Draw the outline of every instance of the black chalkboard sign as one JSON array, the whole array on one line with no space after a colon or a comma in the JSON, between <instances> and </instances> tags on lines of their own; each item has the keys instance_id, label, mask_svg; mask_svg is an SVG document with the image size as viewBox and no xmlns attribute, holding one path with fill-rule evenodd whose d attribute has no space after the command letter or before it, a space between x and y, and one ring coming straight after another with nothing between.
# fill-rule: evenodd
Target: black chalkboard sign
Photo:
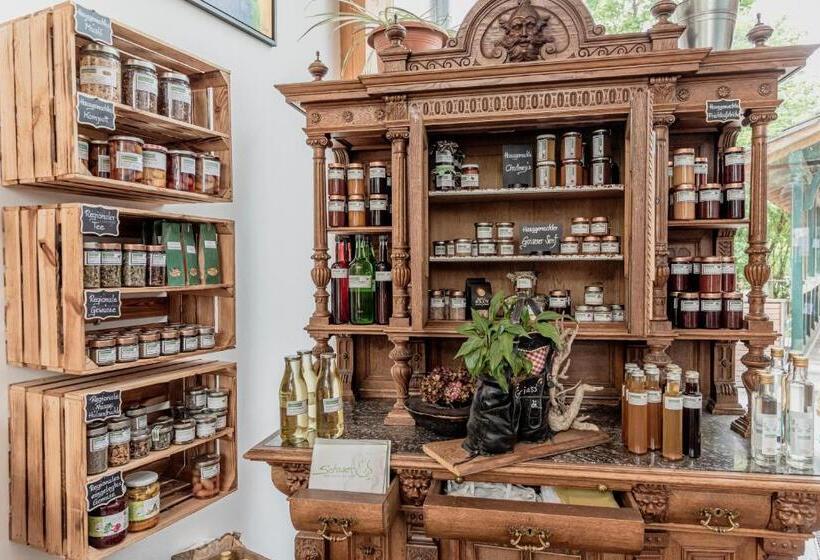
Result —
<instances>
[{"instance_id":1,"label":"black chalkboard sign","mask_svg":"<svg viewBox=\"0 0 820 560\"><path fill-rule=\"evenodd\" d=\"M741 103L739 99L723 99L719 100L706 100L706 122L717 122L724 123L739 120L743 117Z\"/></svg>"},{"instance_id":2,"label":"black chalkboard sign","mask_svg":"<svg viewBox=\"0 0 820 560\"><path fill-rule=\"evenodd\" d=\"M113 45L113 34L112 30L111 19L76 3L75 8L75 32L98 42Z\"/></svg>"},{"instance_id":3,"label":"black chalkboard sign","mask_svg":"<svg viewBox=\"0 0 820 560\"><path fill-rule=\"evenodd\" d=\"M121 295L119 290L87 290L85 293L85 300L84 304L85 310L85 319L90 320L100 320L112 318L117 318L121 316Z\"/></svg>"},{"instance_id":4,"label":"black chalkboard sign","mask_svg":"<svg viewBox=\"0 0 820 560\"><path fill-rule=\"evenodd\" d=\"M503 168L503 183L505 187L512 188L516 188L529 187L533 185L533 151L531 145L526 144L522 145L504 145L502 162Z\"/></svg>"},{"instance_id":5,"label":"black chalkboard sign","mask_svg":"<svg viewBox=\"0 0 820 560\"><path fill-rule=\"evenodd\" d=\"M99 129L105 129L113 131L116 129L116 116L113 102L108 101L81 93L78 93L77 104L77 116L78 124L84 124Z\"/></svg>"},{"instance_id":6,"label":"black chalkboard sign","mask_svg":"<svg viewBox=\"0 0 820 560\"><path fill-rule=\"evenodd\" d=\"M96 393L86 395L85 400L85 422L89 423L96 420L103 420L117 417L121 415L122 405L121 391L115 390L113 391L103 391Z\"/></svg>"},{"instance_id":7,"label":"black chalkboard sign","mask_svg":"<svg viewBox=\"0 0 820 560\"><path fill-rule=\"evenodd\" d=\"M541 224L521 224L520 228L519 243L519 254L527 255L530 254L553 254L559 252L562 235L562 228L561 224L555 223L543 223Z\"/></svg>"},{"instance_id":8,"label":"black chalkboard sign","mask_svg":"<svg viewBox=\"0 0 820 560\"><path fill-rule=\"evenodd\" d=\"M106 505L119 498L125 495L126 489L123 477L121 472L116 472L86 484L87 511L91 511L101 506Z\"/></svg>"},{"instance_id":9,"label":"black chalkboard sign","mask_svg":"<svg viewBox=\"0 0 820 560\"><path fill-rule=\"evenodd\" d=\"M81 210L81 233L85 235L110 236L119 236L119 228L120 222L119 213L118 209L99 206L82 205Z\"/></svg>"}]
</instances>

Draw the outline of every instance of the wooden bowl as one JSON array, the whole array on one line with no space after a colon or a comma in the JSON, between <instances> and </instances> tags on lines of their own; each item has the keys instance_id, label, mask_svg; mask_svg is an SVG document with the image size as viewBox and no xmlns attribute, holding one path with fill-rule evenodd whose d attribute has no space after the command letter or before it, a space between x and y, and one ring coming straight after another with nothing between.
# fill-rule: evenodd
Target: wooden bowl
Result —
<instances>
[{"instance_id":1,"label":"wooden bowl","mask_svg":"<svg viewBox=\"0 0 820 560\"><path fill-rule=\"evenodd\" d=\"M466 436L466 427L470 412L470 405L458 408L443 407L426 403L419 397L413 396L404 401L408 411L415 421L417 426L423 427L441 436L454 438Z\"/></svg>"}]
</instances>

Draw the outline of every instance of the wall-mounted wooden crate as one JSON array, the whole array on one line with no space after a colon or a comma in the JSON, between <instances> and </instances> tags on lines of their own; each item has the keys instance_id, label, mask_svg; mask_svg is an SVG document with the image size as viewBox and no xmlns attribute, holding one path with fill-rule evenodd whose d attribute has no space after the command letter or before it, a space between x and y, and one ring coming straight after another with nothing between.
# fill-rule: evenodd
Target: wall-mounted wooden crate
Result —
<instances>
[{"instance_id":1,"label":"wall-mounted wooden crate","mask_svg":"<svg viewBox=\"0 0 820 560\"><path fill-rule=\"evenodd\" d=\"M6 311L6 357L10 364L73 374L92 374L154 363L174 361L188 357L232 348L235 344L235 262L233 221L113 207L120 220L119 236L101 238L82 234L83 211L90 206L78 204L66 204L46 207L9 207L3 209ZM221 269L221 283L171 287L113 288L109 291L118 291L122 300L121 317L115 320L86 320L84 304L86 291L83 287L83 239L139 241L144 222L155 220L198 224L209 223L216 227ZM100 367L86 355L85 338L87 333L109 326L174 323L194 323L216 327L216 348Z\"/></svg>"},{"instance_id":2,"label":"wall-mounted wooden crate","mask_svg":"<svg viewBox=\"0 0 820 560\"><path fill-rule=\"evenodd\" d=\"M73 560L103 558L128 546L223 498L237 488L236 411L236 367L234 363L193 361L182 364L158 365L82 378L66 376L13 385L10 389L11 476L10 509L12 540ZM123 405L130 402L157 403L151 416L169 413L164 405L181 399L185 389L195 384L229 391L229 411L226 428L210 438L198 439L187 445L173 445L168 450L151 452L148 456L94 476L86 475L86 397L102 392L120 391ZM174 492L161 495L160 525L148 531L128 534L124 542L108 549L96 549L88 545L88 521L86 501L86 485L107 476L122 474L145 469L159 472L166 488L174 488ZM190 492L190 467L194 457L205 452L221 454L221 490L218 496L208 499L195 499Z\"/></svg>"},{"instance_id":3,"label":"wall-mounted wooden crate","mask_svg":"<svg viewBox=\"0 0 820 560\"><path fill-rule=\"evenodd\" d=\"M113 46L120 50L122 62L131 57L155 63L158 72L173 71L186 74L192 83L193 125L115 102L116 132L78 124L77 114L78 53L91 40L75 32L75 3L67 2L0 25L0 64L9 71L0 84L0 147L2 184L7 186L26 185L130 199L177 202L228 202L232 200L232 165L230 99L230 73L225 70L112 20ZM77 135L83 134L94 139L104 139L111 133L138 136L147 142L202 152L213 152L220 158L222 183L220 194L214 195L181 191L93 176L78 158Z\"/></svg>"}]
</instances>

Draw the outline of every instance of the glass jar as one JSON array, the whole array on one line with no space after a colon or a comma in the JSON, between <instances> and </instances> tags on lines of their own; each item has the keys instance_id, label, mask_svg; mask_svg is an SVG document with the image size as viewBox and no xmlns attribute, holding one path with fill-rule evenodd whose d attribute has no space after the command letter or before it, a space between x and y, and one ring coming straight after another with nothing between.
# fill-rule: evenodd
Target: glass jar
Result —
<instances>
[{"instance_id":1,"label":"glass jar","mask_svg":"<svg viewBox=\"0 0 820 560\"><path fill-rule=\"evenodd\" d=\"M734 292L736 289L736 271L735 258L731 256L721 257L722 271L721 291L726 292Z\"/></svg>"},{"instance_id":2,"label":"glass jar","mask_svg":"<svg viewBox=\"0 0 820 560\"><path fill-rule=\"evenodd\" d=\"M142 153L143 157L143 166L142 183L159 188L166 188L167 184L167 157L168 151L165 147L154 144L144 144Z\"/></svg>"},{"instance_id":3,"label":"glass jar","mask_svg":"<svg viewBox=\"0 0 820 560\"><path fill-rule=\"evenodd\" d=\"M454 290L450 293L449 320L462 321L466 321L466 301L465 292L458 290Z\"/></svg>"},{"instance_id":4,"label":"glass jar","mask_svg":"<svg viewBox=\"0 0 820 560\"><path fill-rule=\"evenodd\" d=\"M575 311L575 320L580 323L583 322L594 322L594 311L593 307L586 305L577 305Z\"/></svg>"},{"instance_id":5,"label":"glass jar","mask_svg":"<svg viewBox=\"0 0 820 560\"><path fill-rule=\"evenodd\" d=\"M591 184L595 186L600 186L607 185L612 183L612 165L610 157L603 157L601 158L594 158L591 162Z\"/></svg>"},{"instance_id":6,"label":"glass jar","mask_svg":"<svg viewBox=\"0 0 820 560\"><path fill-rule=\"evenodd\" d=\"M698 191L698 200L696 213L697 219L719 219L721 214L721 200L722 194L721 185L716 183L709 183L701 186Z\"/></svg>"},{"instance_id":7,"label":"glass jar","mask_svg":"<svg viewBox=\"0 0 820 560\"><path fill-rule=\"evenodd\" d=\"M560 246L560 255L575 255L579 254L579 245L578 238L574 236L565 236L562 240Z\"/></svg>"},{"instance_id":8,"label":"glass jar","mask_svg":"<svg viewBox=\"0 0 820 560\"><path fill-rule=\"evenodd\" d=\"M151 427L151 446L153 451L160 451L170 448L173 437L173 422L169 417L161 420L159 418Z\"/></svg>"},{"instance_id":9,"label":"glass jar","mask_svg":"<svg viewBox=\"0 0 820 560\"><path fill-rule=\"evenodd\" d=\"M146 246L142 244L123 244L122 286L127 287L143 287L146 285L147 273L147 257Z\"/></svg>"},{"instance_id":10,"label":"glass jar","mask_svg":"<svg viewBox=\"0 0 820 560\"><path fill-rule=\"evenodd\" d=\"M511 241L514 239L515 231L515 224L512 222L499 222L495 224L496 230L496 239L499 241Z\"/></svg>"},{"instance_id":11,"label":"glass jar","mask_svg":"<svg viewBox=\"0 0 820 560\"><path fill-rule=\"evenodd\" d=\"M722 293L700 293L700 300L701 322L702 328L711 329L720 329L722 322Z\"/></svg>"},{"instance_id":12,"label":"glass jar","mask_svg":"<svg viewBox=\"0 0 820 560\"><path fill-rule=\"evenodd\" d=\"M576 217L572 219L570 231L573 236L585 236L590 235L590 220L585 217Z\"/></svg>"},{"instance_id":13,"label":"glass jar","mask_svg":"<svg viewBox=\"0 0 820 560\"><path fill-rule=\"evenodd\" d=\"M456 249L455 240L447 240L446 243L446 256L449 257L455 257L456 255Z\"/></svg>"},{"instance_id":14,"label":"glass jar","mask_svg":"<svg viewBox=\"0 0 820 560\"><path fill-rule=\"evenodd\" d=\"M455 189L456 179L455 167L451 164L437 164L433 172L435 189L441 191L449 191Z\"/></svg>"},{"instance_id":15,"label":"glass jar","mask_svg":"<svg viewBox=\"0 0 820 560\"><path fill-rule=\"evenodd\" d=\"M165 247L162 245L146 245L147 259L147 286L154 287L162 287L166 285L166 258Z\"/></svg>"},{"instance_id":16,"label":"glass jar","mask_svg":"<svg viewBox=\"0 0 820 560\"><path fill-rule=\"evenodd\" d=\"M738 183L742 185L745 181L745 165L746 161L745 154L745 149L742 147L732 147L725 150L723 157L723 183L728 184Z\"/></svg>"},{"instance_id":17,"label":"glass jar","mask_svg":"<svg viewBox=\"0 0 820 560\"><path fill-rule=\"evenodd\" d=\"M737 330L743 329L743 312L744 314L742 294L738 292L728 292L723 294L722 328Z\"/></svg>"},{"instance_id":18,"label":"glass jar","mask_svg":"<svg viewBox=\"0 0 820 560\"><path fill-rule=\"evenodd\" d=\"M219 158L215 155L209 153L207 154L198 154L196 160L196 167L195 192L206 194L214 195L219 193L221 186L221 163Z\"/></svg>"},{"instance_id":19,"label":"glass jar","mask_svg":"<svg viewBox=\"0 0 820 560\"><path fill-rule=\"evenodd\" d=\"M611 304L612 318L612 322L625 322L625 311L623 306L619 304Z\"/></svg>"},{"instance_id":20,"label":"glass jar","mask_svg":"<svg viewBox=\"0 0 820 560\"><path fill-rule=\"evenodd\" d=\"M556 159L556 134L542 134L537 136L536 141L536 160L538 164L549 162L555 163Z\"/></svg>"},{"instance_id":21,"label":"glass jar","mask_svg":"<svg viewBox=\"0 0 820 560\"><path fill-rule=\"evenodd\" d=\"M547 162L539 162L536 167L536 187L541 188L553 188L558 186L557 179L557 173L556 162L552 161Z\"/></svg>"},{"instance_id":22,"label":"glass jar","mask_svg":"<svg viewBox=\"0 0 820 560\"><path fill-rule=\"evenodd\" d=\"M675 188L673 192L673 199L672 216L674 220L694 220L696 217L697 192L693 184L685 184Z\"/></svg>"},{"instance_id":23,"label":"glass jar","mask_svg":"<svg viewBox=\"0 0 820 560\"><path fill-rule=\"evenodd\" d=\"M215 328L211 326L204 325L199 327L198 331L199 335L199 349L211 349L215 347Z\"/></svg>"},{"instance_id":24,"label":"glass jar","mask_svg":"<svg viewBox=\"0 0 820 560\"><path fill-rule=\"evenodd\" d=\"M116 339L112 337L99 337L88 342L88 347L90 351L90 357L97 366L102 367L116 364L117 358Z\"/></svg>"},{"instance_id":25,"label":"glass jar","mask_svg":"<svg viewBox=\"0 0 820 560\"><path fill-rule=\"evenodd\" d=\"M111 178L115 180L130 182L141 182L143 177L143 149L144 141L138 137L130 136L113 136L108 139L111 168Z\"/></svg>"},{"instance_id":26,"label":"glass jar","mask_svg":"<svg viewBox=\"0 0 820 560\"><path fill-rule=\"evenodd\" d=\"M83 168L90 170L90 138L81 134L77 134L77 142L78 158Z\"/></svg>"},{"instance_id":27,"label":"glass jar","mask_svg":"<svg viewBox=\"0 0 820 560\"><path fill-rule=\"evenodd\" d=\"M179 329L171 328L161 330L161 352L162 356L179 354L180 348Z\"/></svg>"},{"instance_id":28,"label":"glass jar","mask_svg":"<svg viewBox=\"0 0 820 560\"><path fill-rule=\"evenodd\" d=\"M486 239L493 239L495 235L494 224L490 222L479 222L474 224L475 230L475 239L480 241Z\"/></svg>"},{"instance_id":29,"label":"glass jar","mask_svg":"<svg viewBox=\"0 0 820 560\"><path fill-rule=\"evenodd\" d=\"M601 253L601 239L599 236L591 235L583 238L581 249L581 253L589 255L595 255Z\"/></svg>"},{"instance_id":30,"label":"glass jar","mask_svg":"<svg viewBox=\"0 0 820 560\"><path fill-rule=\"evenodd\" d=\"M137 109L154 113L158 113L158 82L156 66L150 62L134 58L128 58L125 64L122 77L123 97L123 102Z\"/></svg>"},{"instance_id":31,"label":"glass jar","mask_svg":"<svg viewBox=\"0 0 820 560\"><path fill-rule=\"evenodd\" d=\"M216 417L216 430L219 431L224 430L227 426L227 421L228 409L218 409L216 410L212 410L212 412Z\"/></svg>"},{"instance_id":32,"label":"glass jar","mask_svg":"<svg viewBox=\"0 0 820 560\"><path fill-rule=\"evenodd\" d=\"M125 481L127 492L129 516L128 532L135 532L145 531L154 527L159 523L160 503L160 486L158 480L158 474L152 471L137 471L126 476Z\"/></svg>"},{"instance_id":33,"label":"glass jar","mask_svg":"<svg viewBox=\"0 0 820 560\"><path fill-rule=\"evenodd\" d=\"M202 414L198 414L193 417L196 424L196 437L200 439L210 438L216 434L216 415L204 413Z\"/></svg>"},{"instance_id":34,"label":"glass jar","mask_svg":"<svg viewBox=\"0 0 820 560\"><path fill-rule=\"evenodd\" d=\"M601 236L609 235L609 225L608 218L601 216L591 218L590 223L590 235L594 235Z\"/></svg>"},{"instance_id":35,"label":"glass jar","mask_svg":"<svg viewBox=\"0 0 820 560\"><path fill-rule=\"evenodd\" d=\"M478 245L478 253L480 257L497 256L497 244L496 240L492 239L480 239Z\"/></svg>"},{"instance_id":36,"label":"glass jar","mask_svg":"<svg viewBox=\"0 0 820 560\"><path fill-rule=\"evenodd\" d=\"M139 459L148 456L151 450L151 437L147 429L141 429L143 430L132 431L130 443L130 451L131 459Z\"/></svg>"},{"instance_id":37,"label":"glass jar","mask_svg":"<svg viewBox=\"0 0 820 560\"><path fill-rule=\"evenodd\" d=\"M347 169L347 196L358 196L365 197L367 193L365 182L365 178L364 165L361 163L350 163Z\"/></svg>"},{"instance_id":38,"label":"glass jar","mask_svg":"<svg viewBox=\"0 0 820 560\"><path fill-rule=\"evenodd\" d=\"M351 194L348 198L347 205L347 221L349 227L365 227L367 224L367 217L366 204L364 195L355 195Z\"/></svg>"},{"instance_id":39,"label":"glass jar","mask_svg":"<svg viewBox=\"0 0 820 560\"><path fill-rule=\"evenodd\" d=\"M94 42L90 42L81 49L79 57L79 91L86 94L117 103L121 102L121 67L119 51L114 47Z\"/></svg>"},{"instance_id":40,"label":"glass jar","mask_svg":"<svg viewBox=\"0 0 820 560\"><path fill-rule=\"evenodd\" d=\"M125 416L129 418L131 423L132 432L146 430L148 427L148 411L146 407L136 403L129 406L128 407L125 412ZM133 439L133 432L132 437Z\"/></svg>"},{"instance_id":41,"label":"glass jar","mask_svg":"<svg viewBox=\"0 0 820 560\"><path fill-rule=\"evenodd\" d=\"M679 309L679 300L682 292L677 291L673 291L668 293L667 302L667 314L673 328L677 328L680 326L678 313Z\"/></svg>"},{"instance_id":42,"label":"glass jar","mask_svg":"<svg viewBox=\"0 0 820 560\"><path fill-rule=\"evenodd\" d=\"M593 161L600 158L611 158L612 154L611 143L611 131L608 129L597 129L592 132L592 138L591 157Z\"/></svg>"},{"instance_id":43,"label":"glass jar","mask_svg":"<svg viewBox=\"0 0 820 560\"><path fill-rule=\"evenodd\" d=\"M139 355L140 359L151 359L159 357L161 354L161 349L160 332L156 330L151 330L139 333Z\"/></svg>"},{"instance_id":44,"label":"glass jar","mask_svg":"<svg viewBox=\"0 0 820 560\"><path fill-rule=\"evenodd\" d=\"M564 290L553 290L549 292L548 305L548 309L557 313L569 315L571 312L568 292Z\"/></svg>"},{"instance_id":45,"label":"glass jar","mask_svg":"<svg viewBox=\"0 0 820 560\"><path fill-rule=\"evenodd\" d=\"M691 288L692 265L692 261L691 257L675 257L669 260L670 267L669 288L671 291L682 292L687 291Z\"/></svg>"},{"instance_id":46,"label":"glass jar","mask_svg":"<svg viewBox=\"0 0 820 560\"><path fill-rule=\"evenodd\" d=\"M708 173L709 169L708 164L708 158L703 157L699 157L694 159L694 176L695 178L694 185L699 189L708 183Z\"/></svg>"},{"instance_id":47,"label":"glass jar","mask_svg":"<svg viewBox=\"0 0 820 560\"><path fill-rule=\"evenodd\" d=\"M563 163L569 160L581 160L583 157L583 146L582 135L580 132L570 131L572 132L567 132L562 135L561 152L561 157Z\"/></svg>"},{"instance_id":48,"label":"glass jar","mask_svg":"<svg viewBox=\"0 0 820 560\"><path fill-rule=\"evenodd\" d=\"M465 164L462 166L461 179L461 187L468 190L479 189L480 187L480 168L479 164Z\"/></svg>"},{"instance_id":49,"label":"glass jar","mask_svg":"<svg viewBox=\"0 0 820 560\"><path fill-rule=\"evenodd\" d=\"M471 257L472 240L464 238L460 238L455 240L455 256L460 257Z\"/></svg>"},{"instance_id":50,"label":"glass jar","mask_svg":"<svg viewBox=\"0 0 820 560\"><path fill-rule=\"evenodd\" d=\"M699 294L696 292L681 292L678 298L678 328L689 329L695 329L699 327L700 303Z\"/></svg>"},{"instance_id":51,"label":"glass jar","mask_svg":"<svg viewBox=\"0 0 820 560\"><path fill-rule=\"evenodd\" d=\"M446 257L446 241L433 241L433 257Z\"/></svg>"},{"instance_id":52,"label":"glass jar","mask_svg":"<svg viewBox=\"0 0 820 560\"><path fill-rule=\"evenodd\" d=\"M614 255L620 254L620 241L619 237L610 235L606 235L601 238L601 254Z\"/></svg>"},{"instance_id":53,"label":"glass jar","mask_svg":"<svg viewBox=\"0 0 820 560\"><path fill-rule=\"evenodd\" d=\"M346 168L345 164L339 163L328 163L328 174L327 178L328 194L330 196L340 196L345 197L347 193L346 182Z\"/></svg>"},{"instance_id":54,"label":"glass jar","mask_svg":"<svg viewBox=\"0 0 820 560\"><path fill-rule=\"evenodd\" d=\"M516 253L516 246L513 240L500 240L496 242L497 250L497 254L500 256L514 256Z\"/></svg>"},{"instance_id":55,"label":"glass jar","mask_svg":"<svg viewBox=\"0 0 820 560\"><path fill-rule=\"evenodd\" d=\"M89 159L90 171L94 176L102 178L109 178L111 175L111 164L109 152L109 145L107 140L93 140L90 144L90 155Z\"/></svg>"},{"instance_id":56,"label":"glass jar","mask_svg":"<svg viewBox=\"0 0 820 560\"><path fill-rule=\"evenodd\" d=\"M562 162L560 176L560 186L569 187L575 187L583 182L583 166L580 160L566 160Z\"/></svg>"},{"instance_id":57,"label":"glass jar","mask_svg":"<svg viewBox=\"0 0 820 560\"><path fill-rule=\"evenodd\" d=\"M201 499L207 499L215 497L220 493L221 485L220 465L221 459L220 455L216 454L205 454L194 458L191 484L194 498Z\"/></svg>"},{"instance_id":58,"label":"glass jar","mask_svg":"<svg viewBox=\"0 0 820 560\"><path fill-rule=\"evenodd\" d=\"M704 257L692 257L692 272L690 276L690 283L689 281L690 290L686 291L695 291L699 290L699 285L702 265Z\"/></svg>"},{"instance_id":59,"label":"glass jar","mask_svg":"<svg viewBox=\"0 0 820 560\"><path fill-rule=\"evenodd\" d=\"M125 363L137 361L139 357L138 336L134 334L124 334L117 337L117 363Z\"/></svg>"},{"instance_id":60,"label":"glass jar","mask_svg":"<svg viewBox=\"0 0 820 560\"><path fill-rule=\"evenodd\" d=\"M184 445L193 442L195 438L195 422L191 419L181 419L173 425L174 433L174 444L179 445Z\"/></svg>"},{"instance_id":61,"label":"glass jar","mask_svg":"<svg viewBox=\"0 0 820 560\"><path fill-rule=\"evenodd\" d=\"M368 191L369 195L388 195L389 193L387 186L387 166L385 162L377 161L368 163Z\"/></svg>"},{"instance_id":62,"label":"glass jar","mask_svg":"<svg viewBox=\"0 0 820 560\"><path fill-rule=\"evenodd\" d=\"M725 184L724 199L724 217L730 219L741 220L745 218L745 185L742 183Z\"/></svg>"},{"instance_id":63,"label":"glass jar","mask_svg":"<svg viewBox=\"0 0 820 560\"><path fill-rule=\"evenodd\" d=\"M388 194L371 194L369 198L369 225L374 226L387 226L391 225L391 217L389 209Z\"/></svg>"},{"instance_id":64,"label":"glass jar","mask_svg":"<svg viewBox=\"0 0 820 560\"><path fill-rule=\"evenodd\" d=\"M160 75L159 88L159 110L161 114L174 119L192 124L192 98L189 78L183 74L175 72L164 72Z\"/></svg>"},{"instance_id":65,"label":"glass jar","mask_svg":"<svg viewBox=\"0 0 820 560\"><path fill-rule=\"evenodd\" d=\"M596 306L603 305L604 301L604 292L602 286L590 286L585 286L584 295L584 304L588 306Z\"/></svg>"},{"instance_id":66,"label":"glass jar","mask_svg":"<svg viewBox=\"0 0 820 560\"><path fill-rule=\"evenodd\" d=\"M613 320L612 311L610 306L606 305L595 306L593 312L593 318L594 322L612 322Z\"/></svg>"},{"instance_id":67,"label":"glass jar","mask_svg":"<svg viewBox=\"0 0 820 560\"><path fill-rule=\"evenodd\" d=\"M330 195L328 198L328 224L330 227L337 228L346 227L347 223L347 212L346 197L342 195Z\"/></svg>"},{"instance_id":68,"label":"glass jar","mask_svg":"<svg viewBox=\"0 0 820 560\"><path fill-rule=\"evenodd\" d=\"M227 409L228 405L228 392L220 389L215 389L207 391L206 407L210 410L214 411L217 410Z\"/></svg>"},{"instance_id":69,"label":"glass jar","mask_svg":"<svg viewBox=\"0 0 820 560\"><path fill-rule=\"evenodd\" d=\"M721 293L722 281L722 276L723 270L721 257L704 257L702 259L698 284L700 292L717 293Z\"/></svg>"},{"instance_id":70,"label":"glass jar","mask_svg":"<svg viewBox=\"0 0 820 560\"><path fill-rule=\"evenodd\" d=\"M130 460L131 419L121 415L120 417L110 420L107 425L109 442L108 449L108 463L109 467L118 467L127 464Z\"/></svg>"},{"instance_id":71,"label":"glass jar","mask_svg":"<svg viewBox=\"0 0 820 560\"><path fill-rule=\"evenodd\" d=\"M83 267L84 288L99 288L101 285L101 244L98 242L84 242L83 247L84 269Z\"/></svg>"},{"instance_id":72,"label":"glass jar","mask_svg":"<svg viewBox=\"0 0 820 560\"><path fill-rule=\"evenodd\" d=\"M87 440L87 448L86 463L88 475L95 475L104 472L108 467L108 445L109 445L107 425L101 421L93 422L87 426L86 434Z\"/></svg>"},{"instance_id":73,"label":"glass jar","mask_svg":"<svg viewBox=\"0 0 820 560\"><path fill-rule=\"evenodd\" d=\"M193 352L199 350L199 331L198 326L192 325L180 329L181 347L181 352Z\"/></svg>"},{"instance_id":74,"label":"glass jar","mask_svg":"<svg viewBox=\"0 0 820 560\"><path fill-rule=\"evenodd\" d=\"M166 176L166 188L174 190L188 192L194 192L196 176L196 153L186 150L168 150L168 164Z\"/></svg>"},{"instance_id":75,"label":"glass jar","mask_svg":"<svg viewBox=\"0 0 820 560\"><path fill-rule=\"evenodd\" d=\"M124 541L128 530L128 509L126 496L121 496L109 503L98 507L88 513L88 542L91 547L98 549L110 548Z\"/></svg>"},{"instance_id":76,"label":"glass jar","mask_svg":"<svg viewBox=\"0 0 820 560\"><path fill-rule=\"evenodd\" d=\"M673 185L676 187L683 185L694 185L695 181L695 150L691 148L682 148L674 150L673 155Z\"/></svg>"},{"instance_id":77,"label":"glass jar","mask_svg":"<svg viewBox=\"0 0 820 560\"><path fill-rule=\"evenodd\" d=\"M430 292L429 303L429 320L444 320L446 315L446 308L443 290L433 290Z\"/></svg>"},{"instance_id":78,"label":"glass jar","mask_svg":"<svg viewBox=\"0 0 820 560\"><path fill-rule=\"evenodd\" d=\"M189 409L200 409L207 406L207 391L205 387L199 386L194 386L185 391L185 406Z\"/></svg>"},{"instance_id":79,"label":"glass jar","mask_svg":"<svg viewBox=\"0 0 820 560\"><path fill-rule=\"evenodd\" d=\"M478 241L474 238L471 243L471 257L477 257L478 255Z\"/></svg>"}]
</instances>

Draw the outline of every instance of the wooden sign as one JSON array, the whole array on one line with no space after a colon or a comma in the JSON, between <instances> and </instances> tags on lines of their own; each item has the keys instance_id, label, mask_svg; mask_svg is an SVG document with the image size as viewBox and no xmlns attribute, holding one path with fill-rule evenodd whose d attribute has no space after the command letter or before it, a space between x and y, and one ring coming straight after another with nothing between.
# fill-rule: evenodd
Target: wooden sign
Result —
<instances>
[{"instance_id":1,"label":"wooden sign","mask_svg":"<svg viewBox=\"0 0 820 560\"><path fill-rule=\"evenodd\" d=\"M84 306L85 310L84 317L88 320L100 320L112 318L119 318L121 315L121 295L119 290L87 290L85 293L85 299Z\"/></svg>"},{"instance_id":2,"label":"wooden sign","mask_svg":"<svg viewBox=\"0 0 820 560\"><path fill-rule=\"evenodd\" d=\"M532 146L527 144L521 145L504 145L502 162L503 166L503 183L505 187L512 188L516 188L529 187L533 185L533 153Z\"/></svg>"},{"instance_id":3,"label":"wooden sign","mask_svg":"<svg viewBox=\"0 0 820 560\"><path fill-rule=\"evenodd\" d=\"M99 129L105 129L113 131L116 129L116 116L113 102L108 101L81 93L77 93L77 118L78 124L84 124Z\"/></svg>"},{"instance_id":4,"label":"wooden sign","mask_svg":"<svg viewBox=\"0 0 820 560\"><path fill-rule=\"evenodd\" d=\"M119 226L120 224L119 213L118 209L99 206L82 205L81 210L81 233L85 235L108 236L119 236Z\"/></svg>"},{"instance_id":5,"label":"wooden sign","mask_svg":"<svg viewBox=\"0 0 820 560\"><path fill-rule=\"evenodd\" d=\"M559 252L562 233L562 225L557 223L545 223L541 224L521 224L520 228L519 243L519 254L527 255L530 254L551 254Z\"/></svg>"},{"instance_id":6,"label":"wooden sign","mask_svg":"<svg viewBox=\"0 0 820 560\"><path fill-rule=\"evenodd\" d=\"M101 506L106 505L119 498L125 495L126 489L123 477L121 472L117 472L86 484L86 490L87 510L92 511Z\"/></svg>"},{"instance_id":7,"label":"wooden sign","mask_svg":"<svg viewBox=\"0 0 820 560\"><path fill-rule=\"evenodd\" d=\"M75 32L97 42L113 45L113 35L111 19L76 3L75 8Z\"/></svg>"},{"instance_id":8,"label":"wooden sign","mask_svg":"<svg viewBox=\"0 0 820 560\"><path fill-rule=\"evenodd\" d=\"M96 393L86 395L85 400L85 421L88 423L98 420L104 420L117 417L121 415L122 405L121 391L115 390L113 391L103 391Z\"/></svg>"},{"instance_id":9,"label":"wooden sign","mask_svg":"<svg viewBox=\"0 0 820 560\"><path fill-rule=\"evenodd\" d=\"M724 123L739 120L743 117L741 103L739 99L723 99L719 100L706 100L706 121Z\"/></svg>"}]
</instances>

